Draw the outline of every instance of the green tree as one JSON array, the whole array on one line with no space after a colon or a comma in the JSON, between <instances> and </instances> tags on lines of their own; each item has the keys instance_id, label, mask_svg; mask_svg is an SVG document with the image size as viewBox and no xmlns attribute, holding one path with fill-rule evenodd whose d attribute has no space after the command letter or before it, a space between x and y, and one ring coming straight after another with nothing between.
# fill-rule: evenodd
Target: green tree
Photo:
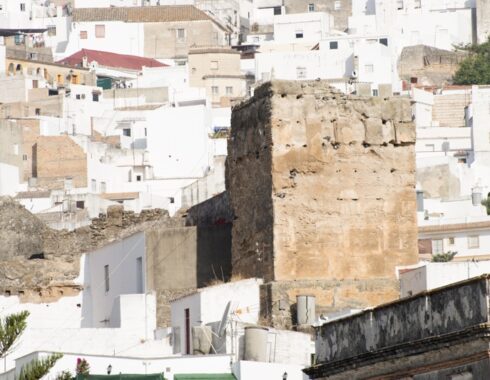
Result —
<instances>
[{"instance_id":1,"label":"green tree","mask_svg":"<svg viewBox=\"0 0 490 380\"><path fill-rule=\"evenodd\" d=\"M23 311L18 313L9 315L4 318L5 319L0 319L0 357L5 359L7 355L11 350L14 344L23 332L27 326L27 318L29 315L29 311ZM4 371L6 370L4 360Z\"/></svg>"},{"instance_id":2,"label":"green tree","mask_svg":"<svg viewBox=\"0 0 490 380\"><path fill-rule=\"evenodd\" d=\"M490 84L490 37L487 42L477 45L460 46L456 49L467 51L469 55L461 63L459 68L453 78L454 84L463 85L479 85Z\"/></svg>"},{"instance_id":3,"label":"green tree","mask_svg":"<svg viewBox=\"0 0 490 380\"><path fill-rule=\"evenodd\" d=\"M27 364L22 367L18 380L39 380L48 373L51 368L55 365L56 361L60 359L63 355L59 353L54 353L43 359L36 359Z\"/></svg>"},{"instance_id":4,"label":"green tree","mask_svg":"<svg viewBox=\"0 0 490 380\"><path fill-rule=\"evenodd\" d=\"M458 253L455 251L449 251L449 252L438 254L434 254L432 258L432 262L447 262L452 261L455 256Z\"/></svg>"}]
</instances>

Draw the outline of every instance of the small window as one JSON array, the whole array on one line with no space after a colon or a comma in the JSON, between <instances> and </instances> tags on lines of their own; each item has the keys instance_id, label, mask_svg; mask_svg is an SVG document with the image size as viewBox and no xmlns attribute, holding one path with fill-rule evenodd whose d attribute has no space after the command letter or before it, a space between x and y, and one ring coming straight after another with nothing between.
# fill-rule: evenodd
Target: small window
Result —
<instances>
[{"instance_id":1,"label":"small window","mask_svg":"<svg viewBox=\"0 0 490 380\"><path fill-rule=\"evenodd\" d=\"M124 128L123 131L123 136L127 136L130 137L131 135L131 129L129 128Z\"/></svg>"},{"instance_id":2,"label":"small window","mask_svg":"<svg viewBox=\"0 0 490 380\"><path fill-rule=\"evenodd\" d=\"M441 239L433 239L432 242L432 252L434 255L439 254L443 254L443 240Z\"/></svg>"},{"instance_id":3,"label":"small window","mask_svg":"<svg viewBox=\"0 0 490 380\"><path fill-rule=\"evenodd\" d=\"M373 89L372 92L372 96L378 96L378 89Z\"/></svg>"},{"instance_id":4,"label":"small window","mask_svg":"<svg viewBox=\"0 0 490 380\"><path fill-rule=\"evenodd\" d=\"M307 71L305 67L297 67L296 70L296 75L297 79L306 79L307 75Z\"/></svg>"},{"instance_id":5,"label":"small window","mask_svg":"<svg viewBox=\"0 0 490 380\"><path fill-rule=\"evenodd\" d=\"M35 108L35 114L36 116L40 116L41 114L41 109L39 108Z\"/></svg>"},{"instance_id":6,"label":"small window","mask_svg":"<svg viewBox=\"0 0 490 380\"><path fill-rule=\"evenodd\" d=\"M68 177L66 179L65 177L64 184L64 189L67 190L71 190L73 187L73 178L69 177Z\"/></svg>"},{"instance_id":7,"label":"small window","mask_svg":"<svg viewBox=\"0 0 490 380\"><path fill-rule=\"evenodd\" d=\"M175 202L175 198L174 197L170 197L169 199L169 203L172 204L176 203Z\"/></svg>"},{"instance_id":8,"label":"small window","mask_svg":"<svg viewBox=\"0 0 490 380\"><path fill-rule=\"evenodd\" d=\"M107 192L106 189L106 184L105 182L101 182L100 185L100 191L101 193L105 193Z\"/></svg>"},{"instance_id":9,"label":"small window","mask_svg":"<svg viewBox=\"0 0 490 380\"><path fill-rule=\"evenodd\" d=\"M136 175L136 180L137 182L141 182L142 180L142 175Z\"/></svg>"},{"instance_id":10,"label":"small window","mask_svg":"<svg viewBox=\"0 0 490 380\"><path fill-rule=\"evenodd\" d=\"M315 7L314 3L310 3L309 5L308 3L308 12L313 12L315 11Z\"/></svg>"},{"instance_id":11,"label":"small window","mask_svg":"<svg viewBox=\"0 0 490 380\"><path fill-rule=\"evenodd\" d=\"M80 39L87 39L88 37L87 31L80 31Z\"/></svg>"},{"instance_id":12,"label":"small window","mask_svg":"<svg viewBox=\"0 0 490 380\"><path fill-rule=\"evenodd\" d=\"M416 77L411 77L410 79L410 83L413 84L417 84L418 82L418 78Z\"/></svg>"},{"instance_id":13,"label":"small window","mask_svg":"<svg viewBox=\"0 0 490 380\"><path fill-rule=\"evenodd\" d=\"M336 0L334 3L334 10L338 11L339 10L341 9L341 2L340 0Z\"/></svg>"},{"instance_id":14,"label":"small window","mask_svg":"<svg viewBox=\"0 0 490 380\"><path fill-rule=\"evenodd\" d=\"M27 161L28 160L28 156L25 154L23 154L23 161Z\"/></svg>"},{"instance_id":15,"label":"small window","mask_svg":"<svg viewBox=\"0 0 490 380\"><path fill-rule=\"evenodd\" d=\"M76 208L79 209L84 209L84 201L76 201Z\"/></svg>"},{"instance_id":16,"label":"small window","mask_svg":"<svg viewBox=\"0 0 490 380\"><path fill-rule=\"evenodd\" d=\"M449 237L448 239L449 245L454 245L455 243L455 238L453 237Z\"/></svg>"},{"instance_id":17,"label":"small window","mask_svg":"<svg viewBox=\"0 0 490 380\"><path fill-rule=\"evenodd\" d=\"M48 26L47 27L47 32L48 36L56 36L56 26L52 25Z\"/></svg>"},{"instance_id":18,"label":"small window","mask_svg":"<svg viewBox=\"0 0 490 380\"><path fill-rule=\"evenodd\" d=\"M97 183L95 179L92 179L91 182L91 188L92 192L96 192L97 190Z\"/></svg>"},{"instance_id":19,"label":"small window","mask_svg":"<svg viewBox=\"0 0 490 380\"><path fill-rule=\"evenodd\" d=\"M338 41L332 41L329 43L329 47L331 50L338 49Z\"/></svg>"},{"instance_id":20,"label":"small window","mask_svg":"<svg viewBox=\"0 0 490 380\"><path fill-rule=\"evenodd\" d=\"M277 6L273 8L273 14L276 15L281 15L282 13L281 7L279 6Z\"/></svg>"},{"instance_id":21,"label":"small window","mask_svg":"<svg viewBox=\"0 0 490 380\"><path fill-rule=\"evenodd\" d=\"M25 3L20 3L20 11L24 12L26 10Z\"/></svg>"},{"instance_id":22,"label":"small window","mask_svg":"<svg viewBox=\"0 0 490 380\"><path fill-rule=\"evenodd\" d=\"M365 68L365 72L368 73L373 73L374 71L374 65L372 64L366 64L364 68Z\"/></svg>"},{"instance_id":23,"label":"small window","mask_svg":"<svg viewBox=\"0 0 490 380\"><path fill-rule=\"evenodd\" d=\"M109 265L105 265L104 267L104 271L105 287L105 291L106 293L109 292L110 287L109 278Z\"/></svg>"},{"instance_id":24,"label":"small window","mask_svg":"<svg viewBox=\"0 0 490 380\"><path fill-rule=\"evenodd\" d=\"M92 99L94 102L98 102L99 100L99 94L98 92L94 92L93 94L92 92Z\"/></svg>"},{"instance_id":25,"label":"small window","mask_svg":"<svg viewBox=\"0 0 490 380\"><path fill-rule=\"evenodd\" d=\"M181 28L180 28L176 30L176 38L178 42L185 42L186 38L186 36L185 29Z\"/></svg>"},{"instance_id":26,"label":"small window","mask_svg":"<svg viewBox=\"0 0 490 380\"><path fill-rule=\"evenodd\" d=\"M144 131L144 136L147 137L147 129L145 126Z\"/></svg>"},{"instance_id":27,"label":"small window","mask_svg":"<svg viewBox=\"0 0 490 380\"><path fill-rule=\"evenodd\" d=\"M379 43L383 45L388 46L388 38L380 38L379 41Z\"/></svg>"},{"instance_id":28,"label":"small window","mask_svg":"<svg viewBox=\"0 0 490 380\"><path fill-rule=\"evenodd\" d=\"M211 88L212 92L212 95L217 95L219 94L219 90L218 86L212 86Z\"/></svg>"},{"instance_id":29,"label":"small window","mask_svg":"<svg viewBox=\"0 0 490 380\"><path fill-rule=\"evenodd\" d=\"M105 38L105 25L95 25L95 37L98 38Z\"/></svg>"},{"instance_id":30,"label":"small window","mask_svg":"<svg viewBox=\"0 0 490 380\"><path fill-rule=\"evenodd\" d=\"M421 0L414 0L414 8L417 9L421 8Z\"/></svg>"},{"instance_id":31,"label":"small window","mask_svg":"<svg viewBox=\"0 0 490 380\"><path fill-rule=\"evenodd\" d=\"M403 0L397 0L396 3L397 4L397 8L398 10L402 10L404 7L404 5Z\"/></svg>"},{"instance_id":32,"label":"small window","mask_svg":"<svg viewBox=\"0 0 490 380\"><path fill-rule=\"evenodd\" d=\"M471 249L479 248L479 236L477 235L473 235L475 236L468 236L468 248Z\"/></svg>"},{"instance_id":33,"label":"small window","mask_svg":"<svg viewBox=\"0 0 490 380\"><path fill-rule=\"evenodd\" d=\"M80 94L76 94L76 99L79 100L81 99L81 95Z\"/></svg>"},{"instance_id":34,"label":"small window","mask_svg":"<svg viewBox=\"0 0 490 380\"><path fill-rule=\"evenodd\" d=\"M211 70L218 70L219 68L219 66L218 61L211 61L210 64L211 66Z\"/></svg>"},{"instance_id":35,"label":"small window","mask_svg":"<svg viewBox=\"0 0 490 380\"><path fill-rule=\"evenodd\" d=\"M227 86L226 89L226 95L230 95L229 96L233 95L233 87L231 86Z\"/></svg>"},{"instance_id":36,"label":"small window","mask_svg":"<svg viewBox=\"0 0 490 380\"><path fill-rule=\"evenodd\" d=\"M303 36L303 31L301 30L297 30L295 33L295 38L298 39L302 39L304 35Z\"/></svg>"}]
</instances>

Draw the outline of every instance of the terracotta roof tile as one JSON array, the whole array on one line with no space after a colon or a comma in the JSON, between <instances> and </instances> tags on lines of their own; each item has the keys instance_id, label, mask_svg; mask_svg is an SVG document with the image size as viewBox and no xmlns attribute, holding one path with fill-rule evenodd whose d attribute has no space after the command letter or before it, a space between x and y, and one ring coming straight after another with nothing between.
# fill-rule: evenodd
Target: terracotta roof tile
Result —
<instances>
[{"instance_id":1,"label":"terracotta roof tile","mask_svg":"<svg viewBox=\"0 0 490 380\"><path fill-rule=\"evenodd\" d=\"M154 59L144 57L107 52L87 49L82 49L76 53L57 62L58 63L73 66L81 66L83 61L83 57L87 57L88 63L95 61L101 66L107 67L128 69L135 70L141 70L143 66L150 67L161 67L168 66Z\"/></svg>"},{"instance_id":2,"label":"terracotta roof tile","mask_svg":"<svg viewBox=\"0 0 490 380\"><path fill-rule=\"evenodd\" d=\"M74 9L73 14L73 22L111 21L136 22L165 22L186 21L213 20L206 13L191 5L177 5L175 6L155 6L133 7L88 8L82 8Z\"/></svg>"}]
</instances>

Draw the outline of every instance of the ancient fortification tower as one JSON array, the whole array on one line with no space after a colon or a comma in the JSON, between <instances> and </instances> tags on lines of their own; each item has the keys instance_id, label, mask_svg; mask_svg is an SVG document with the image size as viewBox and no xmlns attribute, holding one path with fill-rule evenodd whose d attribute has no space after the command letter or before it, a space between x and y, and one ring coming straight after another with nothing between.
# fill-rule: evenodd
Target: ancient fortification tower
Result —
<instances>
[{"instance_id":1,"label":"ancient fortification tower","mask_svg":"<svg viewBox=\"0 0 490 380\"><path fill-rule=\"evenodd\" d=\"M409 99L399 98L365 98L342 95L322 81L300 82L277 81L265 84L256 90L255 97L233 109L231 137L228 145L227 185L235 215L232 240L233 273L249 277L262 277L267 282L262 289L262 312L276 326L289 327L296 294L316 294L318 313L350 308L359 308L398 298L395 266L417 263L417 236L414 157L415 127L412 121Z\"/></svg>"}]
</instances>

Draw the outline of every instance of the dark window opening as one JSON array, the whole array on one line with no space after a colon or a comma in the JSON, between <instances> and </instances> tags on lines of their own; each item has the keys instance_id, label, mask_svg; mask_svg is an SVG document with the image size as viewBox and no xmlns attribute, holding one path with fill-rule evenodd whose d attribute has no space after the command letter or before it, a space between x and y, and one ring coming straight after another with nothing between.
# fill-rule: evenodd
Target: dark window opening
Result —
<instances>
[{"instance_id":1,"label":"dark window opening","mask_svg":"<svg viewBox=\"0 0 490 380\"><path fill-rule=\"evenodd\" d=\"M76 201L76 208L80 209L84 209L84 201Z\"/></svg>"},{"instance_id":2,"label":"dark window opening","mask_svg":"<svg viewBox=\"0 0 490 380\"><path fill-rule=\"evenodd\" d=\"M329 48L332 49L338 49L338 42L336 41L331 41L329 44Z\"/></svg>"},{"instance_id":3,"label":"dark window opening","mask_svg":"<svg viewBox=\"0 0 490 380\"><path fill-rule=\"evenodd\" d=\"M379 43L383 45L388 46L388 38L380 38L379 41Z\"/></svg>"},{"instance_id":4,"label":"dark window opening","mask_svg":"<svg viewBox=\"0 0 490 380\"><path fill-rule=\"evenodd\" d=\"M282 13L281 7L279 5L278 7L274 7L273 10L273 14L276 15L281 15Z\"/></svg>"}]
</instances>

